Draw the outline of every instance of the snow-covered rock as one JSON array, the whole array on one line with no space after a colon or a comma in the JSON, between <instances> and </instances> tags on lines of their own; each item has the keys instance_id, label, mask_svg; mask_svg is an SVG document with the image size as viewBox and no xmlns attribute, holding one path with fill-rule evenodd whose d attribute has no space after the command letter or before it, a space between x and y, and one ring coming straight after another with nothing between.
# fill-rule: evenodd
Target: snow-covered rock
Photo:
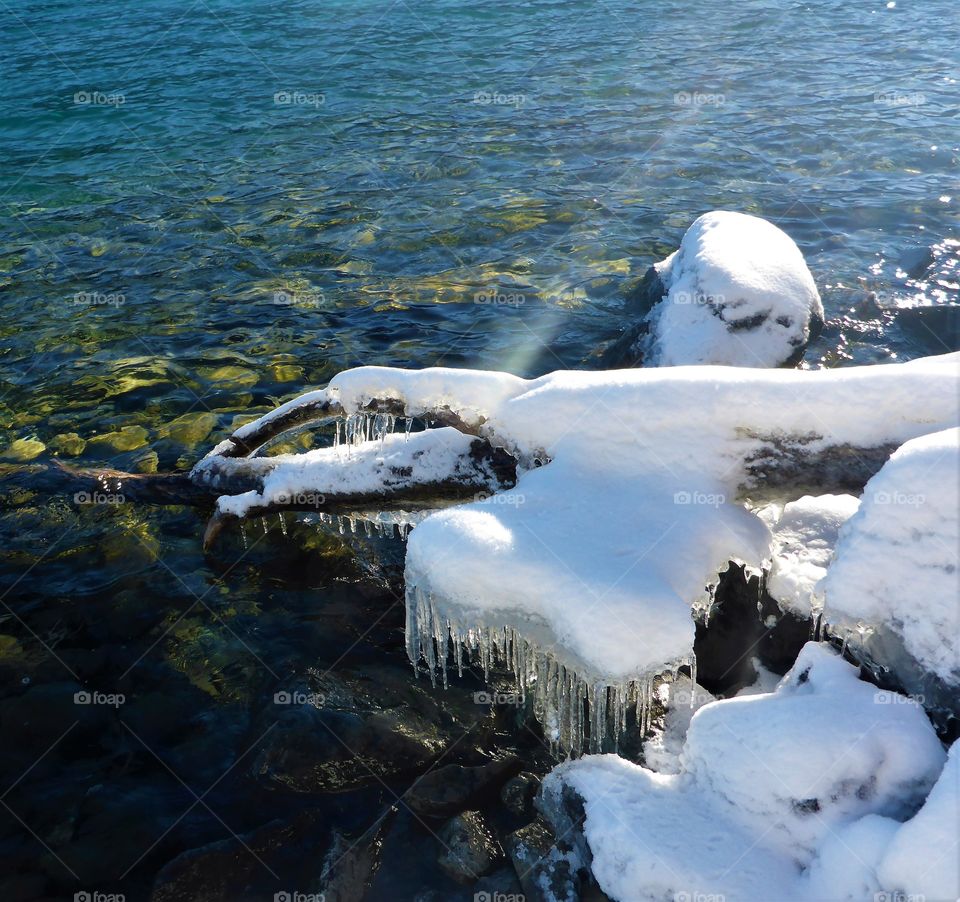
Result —
<instances>
[{"instance_id":1,"label":"snow-covered rock","mask_svg":"<svg viewBox=\"0 0 960 902\"><path fill-rule=\"evenodd\" d=\"M906 698L898 705L878 704L875 687L857 680L857 671L825 646L809 643L775 692L713 702L701 708L693 717L683 753L683 771L676 775L658 774L612 755L588 757L557 766L544 782L539 805L557 829L571 826L565 813L571 789L582 804L585 815L582 830L592 861L593 873L604 892L618 902L708 896L734 902L762 900L843 898L849 886L851 898L871 900L878 884L874 871L883 855L875 850L862 866L862 872L836 871L859 841L873 849L876 835L893 835L882 822L912 816L940 774L945 754L921 708ZM930 819L956 838L957 827L939 814L950 802L939 797L939 783L927 804L934 806ZM870 835L860 840L853 834L847 847L836 849L844 830L870 816L881 822L878 830L869 821L856 829ZM906 881L890 883L911 892L919 865ZM818 896L813 891L832 884L837 895ZM920 858L932 864L937 853L927 849Z\"/></svg>"},{"instance_id":2,"label":"snow-covered rock","mask_svg":"<svg viewBox=\"0 0 960 902\"><path fill-rule=\"evenodd\" d=\"M899 695L896 704L888 704L891 695L859 680L857 670L825 646L809 642L774 693L740 697L703 707L692 720L683 755L684 768L699 786L710 790L727 801L734 816L748 826L770 830L766 839L805 863L834 826L871 812L903 818L912 814L936 778L944 761L941 746L920 705Z\"/></svg>"},{"instance_id":3,"label":"snow-covered rock","mask_svg":"<svg viewBox=\"0 0 960 902\"><path fill-rule=\"evenodd\" d=\"M736 212L712 211L698 218L685 233L679 249L655 268L666 296L647 314L650 330L645 350L648 365L718 364L757 367L773 367L798 361L810 337L812 325L822 322L823 308L814 280L797 245L782 230L764 219Z\"/></svg>"},{"instance_id":4,"label":"snow-covered rock","mask_svg":"<svg viewBox=\"0 0 960 902\"><path fill-rule=\"evenodd\" d=\"M921 810L910 820L898 828L886 849L878 868L879 883L886 892L925 896L925 900L960 900L960 741L951 747L947 764Z\"/></svg>"},{"instance_id":5,"label":"snow-covered rock","mask_svg":"<svg viewBox=\"0 0 960 902\"><path fill-rule=\"evenodd\" d=\"M767 590L782 608L802 618L810 618L821 605L816 598L815 588L827 571L841 527L859 508L859 499L850 495L838 495L804 496L785 505L779 517L772 525L773 540L771 569L766 585Z\"/></svg>"},{"instance_id":6,"label":"snow-covered rock","mask_svg":"<svg viewBox=\"0 0 960 902\"><path fill-rule=\"evenodd\" d=\"M849 630L850 642L898 673L904 663L879 650L874 637L855 628L861 624L881 634L890 630L901 640L905 650L922 668L952 686L960 685L960 572L957 565L960 546L960 429L954 428L913 439L899 448L866 486L859 511L842 528L835 555L821 586L826 600L826 618L833 625Z\"/></svg>"}]
</instances>

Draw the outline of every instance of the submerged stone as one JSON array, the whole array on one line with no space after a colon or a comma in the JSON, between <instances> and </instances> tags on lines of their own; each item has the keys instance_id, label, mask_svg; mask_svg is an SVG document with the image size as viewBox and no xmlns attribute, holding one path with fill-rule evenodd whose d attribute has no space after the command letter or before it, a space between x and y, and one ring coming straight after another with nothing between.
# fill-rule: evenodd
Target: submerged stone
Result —
<instances>
[{"instance_id":1,"label":"submerged stone","mask_svg":"<svg viewBox=\"0 0 960 902\"><path fill-rule=\"evenodd\" d=\"M438 859L441 868L456 881L463 883L473 883L481 876L491 873L504 857L502 848L481 814L475 811L468 811L451 819L437 835L444 848Z\"/></svg>"},{"instance_id":2,"label":"submerged stone","mask_svg":"<svg viewBox=\"0 0 960 902\"><path fill-rule=\"evenodd\" d=\"M21 438L13 441L5 450L2 456L6 459L14 461L23 462L29 461L34 459L43 453L46 449L45 444L37 439L27 438Z\"/></svg>"}]
</instances>

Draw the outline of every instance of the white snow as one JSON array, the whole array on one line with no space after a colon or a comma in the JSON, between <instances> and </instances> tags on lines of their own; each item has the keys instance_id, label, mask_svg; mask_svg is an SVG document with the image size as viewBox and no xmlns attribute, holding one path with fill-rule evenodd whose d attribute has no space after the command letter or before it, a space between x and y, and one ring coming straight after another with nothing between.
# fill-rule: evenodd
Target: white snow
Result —
<instances>
[{"instance_id":1,"label":"white snow","mask_svg":"<svg viewBox=\"0 0 960 902\"><path fill-rule=\"evenodd\" d=\"M426 519L412 534L407 553L406 587L411 605L432 603L440 617L464 626L514 626L580 673L612 683L676 665L690 656L693 634L690 606L708 602L710 585L729 558L759 565L769 552L769 529L734 500L746 476L746 458L764 446L763 436L803 436L810 451L845 442L866 446L898 442L957 422L958 355L947 356L902 364L810 372L709 367L593 372L558 372L529 382L497 373L464 373L464 401L459 400L457 371L362 368L336 376L328 390L349 412L380 396L402 400L412 412L445 406L531 466L534 458L550 459L549 465L523 472L515 489L484 501L445 510Z\"/></svg>"},{"instance_id":2,"label":"white snow","mask_svg":"<svg viewBox=\"0 0 960 902\"><path fill-rule=\"evenodd\" d=\"M840 528L858 509L860 500L852 495L805 496L786 504L772 528L773 537L771 570L766 585L767 591L784 609L802 618L808 618L822 607L815 593L816 586L826 573L836 544Z\"/></svg>"},{"instance_id":3,"label":"white snow","mask_svg":"<svg viewBox=\"0 0 960 902\"><path fill-rule=\"evenodd\" d=\"M544 782L540 807L549 815L557 807L564 782L583 798L586 818L582 829L593 856L592 870L604 892L617 902L709 896L727 901L852 899L871 900L878 884L873 870L881 859L875 839L893 834L885 820L912 816L939 775L946 756L921 708L906 699L899 705L877 704L875 688L858 680L857 671L825 646L809 643L775 692L714 702L701 708L693 717L684 749L682 773L661 775L612 755L591 756L557 766ZM932 806L927 827L945 831L936 839L942 849L957 840L957 824L941 786L945 775L918 816L899 830L914 847L913 871L904 877L889 875L881 868L886 886L916 892L918 872L936 858L936 852L917 848L932 837L919 835L927 808Z\"/></svg>"},{"instance_id":4,"label":"white snow","mask_svg":"<svg viewBox=\"0 0 960 902\"><path fill-rule=\"evenodd\" d=\"M797 353L808 341L811 315L823 316L822 300L800 250L787 234L764 219L736 212L713 211L698 218L685 233L679 250L656 267L668 293L665 299L654 306L650 313L651 339L646 349L650 365L716 364L758 367L778 367Z\"/></svg>"},{"instance_id":5,"label":"white snow","mask_svg":"<svg viewBox=\"0 0 960 902\"><path fill-rule=\"evenodd\" d=\"M428 431L409 434L393 433L357 444L344 443L337 447L318 449L298 454L286 454L254 459L221 459L214 462L221 471L237 460L236 466L248 467L253 464L265 472L262 492L252 491L234 496L223 496L217 501L220 512L242 517L253 508L274 504L289 504L323 509L326 494L342 495L374 493L407 485L419 485L438 482L462 475L476 475L475 467L465 468L465 458L474 439L449 426ZM209 457L198 465L198 471L212 463ZM494 489L498 484L491 474L489 489Z\"/></svg>"},{"instance_id":6,"label":"white snow","mask_svg":"<svg viewBox=\"0 0 960 902\"><path fill-rule=\"evenodd\" d=\"M878 869L880 883L884 890L925 896L927 901L960 899L960 743L954 743L950 750L948 762L923 807L911 820L899 827L886 850Z\"/></svg>"},{"instance_id":7,"label":"white snow","mask_svg":"<svg viewBox=\"0 0 960 902\"><path fill-rule=\"evenodd\" d=\"M858 679L858 671L825 646L807 643L793 667L774 693L740 697L702 707L691 723L683 756L684 767L698 785L727 800L734 817L749 825L770 829L765 841L806 863L819 843L836 825L871 812L900 817L911 815L938 775L944 759L942 748L920 705L900 695L898 704L886 704L889 695Z\"/></svg>"},{"instance_id":8,"label":"white snow","mask_svg":"<svg viewBox=\"0 0 960 902\"><path fill-rule=\"evenodd\" d=\"M841 530L835 557L822 584L828 622L849 628L854 639L856 624L889 627L901 637L906 649L926 671L934 673L949 684L960 685L960 574L957 569L960 544L960 429L953 428L914 439L901 446L865 487L860 509Z\"/></svg>"}]
</instances>

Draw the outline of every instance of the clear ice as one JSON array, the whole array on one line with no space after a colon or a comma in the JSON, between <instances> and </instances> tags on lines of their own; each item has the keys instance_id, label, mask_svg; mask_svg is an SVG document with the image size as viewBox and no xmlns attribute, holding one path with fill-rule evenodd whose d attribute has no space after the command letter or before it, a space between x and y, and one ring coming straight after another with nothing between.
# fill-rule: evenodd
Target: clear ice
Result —
<instances>
[{"instance_id":1,"label":"clear ice","mask_svg":"<svg viewBox=\"0 0 960 902\"><path fill-rule=\"evenodd\" d=\"M578 756L586 752L600 753L609 738L617 748L621 736L626 733L629 709L635 706L637 727L642 738L651 728L657 681L670 680L680 666L688 666L696 680L696 665L694 656L662 671L618 682L591 680L563 664L550 652L529 641L513 627L465 626L443 614L435 600L419 587L407 585L406 594L406 645L408 657L419 674L419 660L424 660L434 686L439 675L445 689L448 684L448 663L451 656L459 676L463 675L467 655L472 655L483 670L485 681L495 666L509 670L515 677L518 703L532 701L533 713L542 726L553 751Z\"/></svg>"}]
</instances>

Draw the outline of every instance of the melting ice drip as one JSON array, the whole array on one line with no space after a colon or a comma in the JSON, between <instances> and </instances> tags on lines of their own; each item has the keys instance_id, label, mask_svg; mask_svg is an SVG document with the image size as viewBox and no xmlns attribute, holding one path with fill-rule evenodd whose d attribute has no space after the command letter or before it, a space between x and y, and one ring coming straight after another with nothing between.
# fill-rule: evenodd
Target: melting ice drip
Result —
<instances>
[{"instance_id":1,"label":"melting ice drip","mask_svg":"<svg viewBox=\"0 0 960 902\"><path fill-rule=\"evenodd\" d=\"M415 526L431 513L431 511L416 511L396 510L394 511L372 511L353 514L340 515L323 513L296 515L286 512L280 512L276 515L283 535L287 537L289 529L288 518L293 515L297 523L308 525L317 524L329 531L335 531L341 535L362 533L369 539L375 535L383 539L406 538ZM246 527L248 521L241 521L240 528L245 548L249 547ZM265 515L259 518L264 534L270 530L270 522Z\"/></svg>"},{"instance_id":2,"label":"melting ice drip","mask_svg":"<svg viewBox=\"0 0 960 902\"><path fill-rule=\"evenodd\" d=\"M459 677L463 675L465 655L473 654L483 668L485 681L494 666L504 667L514 674L520 703L532 698L534 714L543 727L554 753L561 751L580 756L587 748L594 753L601 751L608 736L618 748L620 736L627 732L628 710L635 705L637 725L641 739L649 731L653 714L656 682L670 680L682 666L689 666L692 679L696 683L696 661L694 656L660 672L618 682L587 679L573 667L568 667L552 653L526 638L512 627L465 626L442 612L434 597L416 586L408 585L406 591L406 644L408 656L417 671L421 658L426 662L432 683L436 685L438 670L445 689L448 684L448 659L452 655Z\"/></svg>"},{"instance_id":3,"label":"melting ice drip","mask_svg":"<svg viewBox=\"0 0 960 902\"><path fill-rule=\"evenodd\" d=\"M348 457L352 448L369 441L379 441L382 447L385 436L394 432L398 417L391 414L376 414L361 413L337 418L335 422L334 448L346 447ZM413 423L412 417L403 418L406 437L410 434Z\"/></svg>"}]
</instances>

